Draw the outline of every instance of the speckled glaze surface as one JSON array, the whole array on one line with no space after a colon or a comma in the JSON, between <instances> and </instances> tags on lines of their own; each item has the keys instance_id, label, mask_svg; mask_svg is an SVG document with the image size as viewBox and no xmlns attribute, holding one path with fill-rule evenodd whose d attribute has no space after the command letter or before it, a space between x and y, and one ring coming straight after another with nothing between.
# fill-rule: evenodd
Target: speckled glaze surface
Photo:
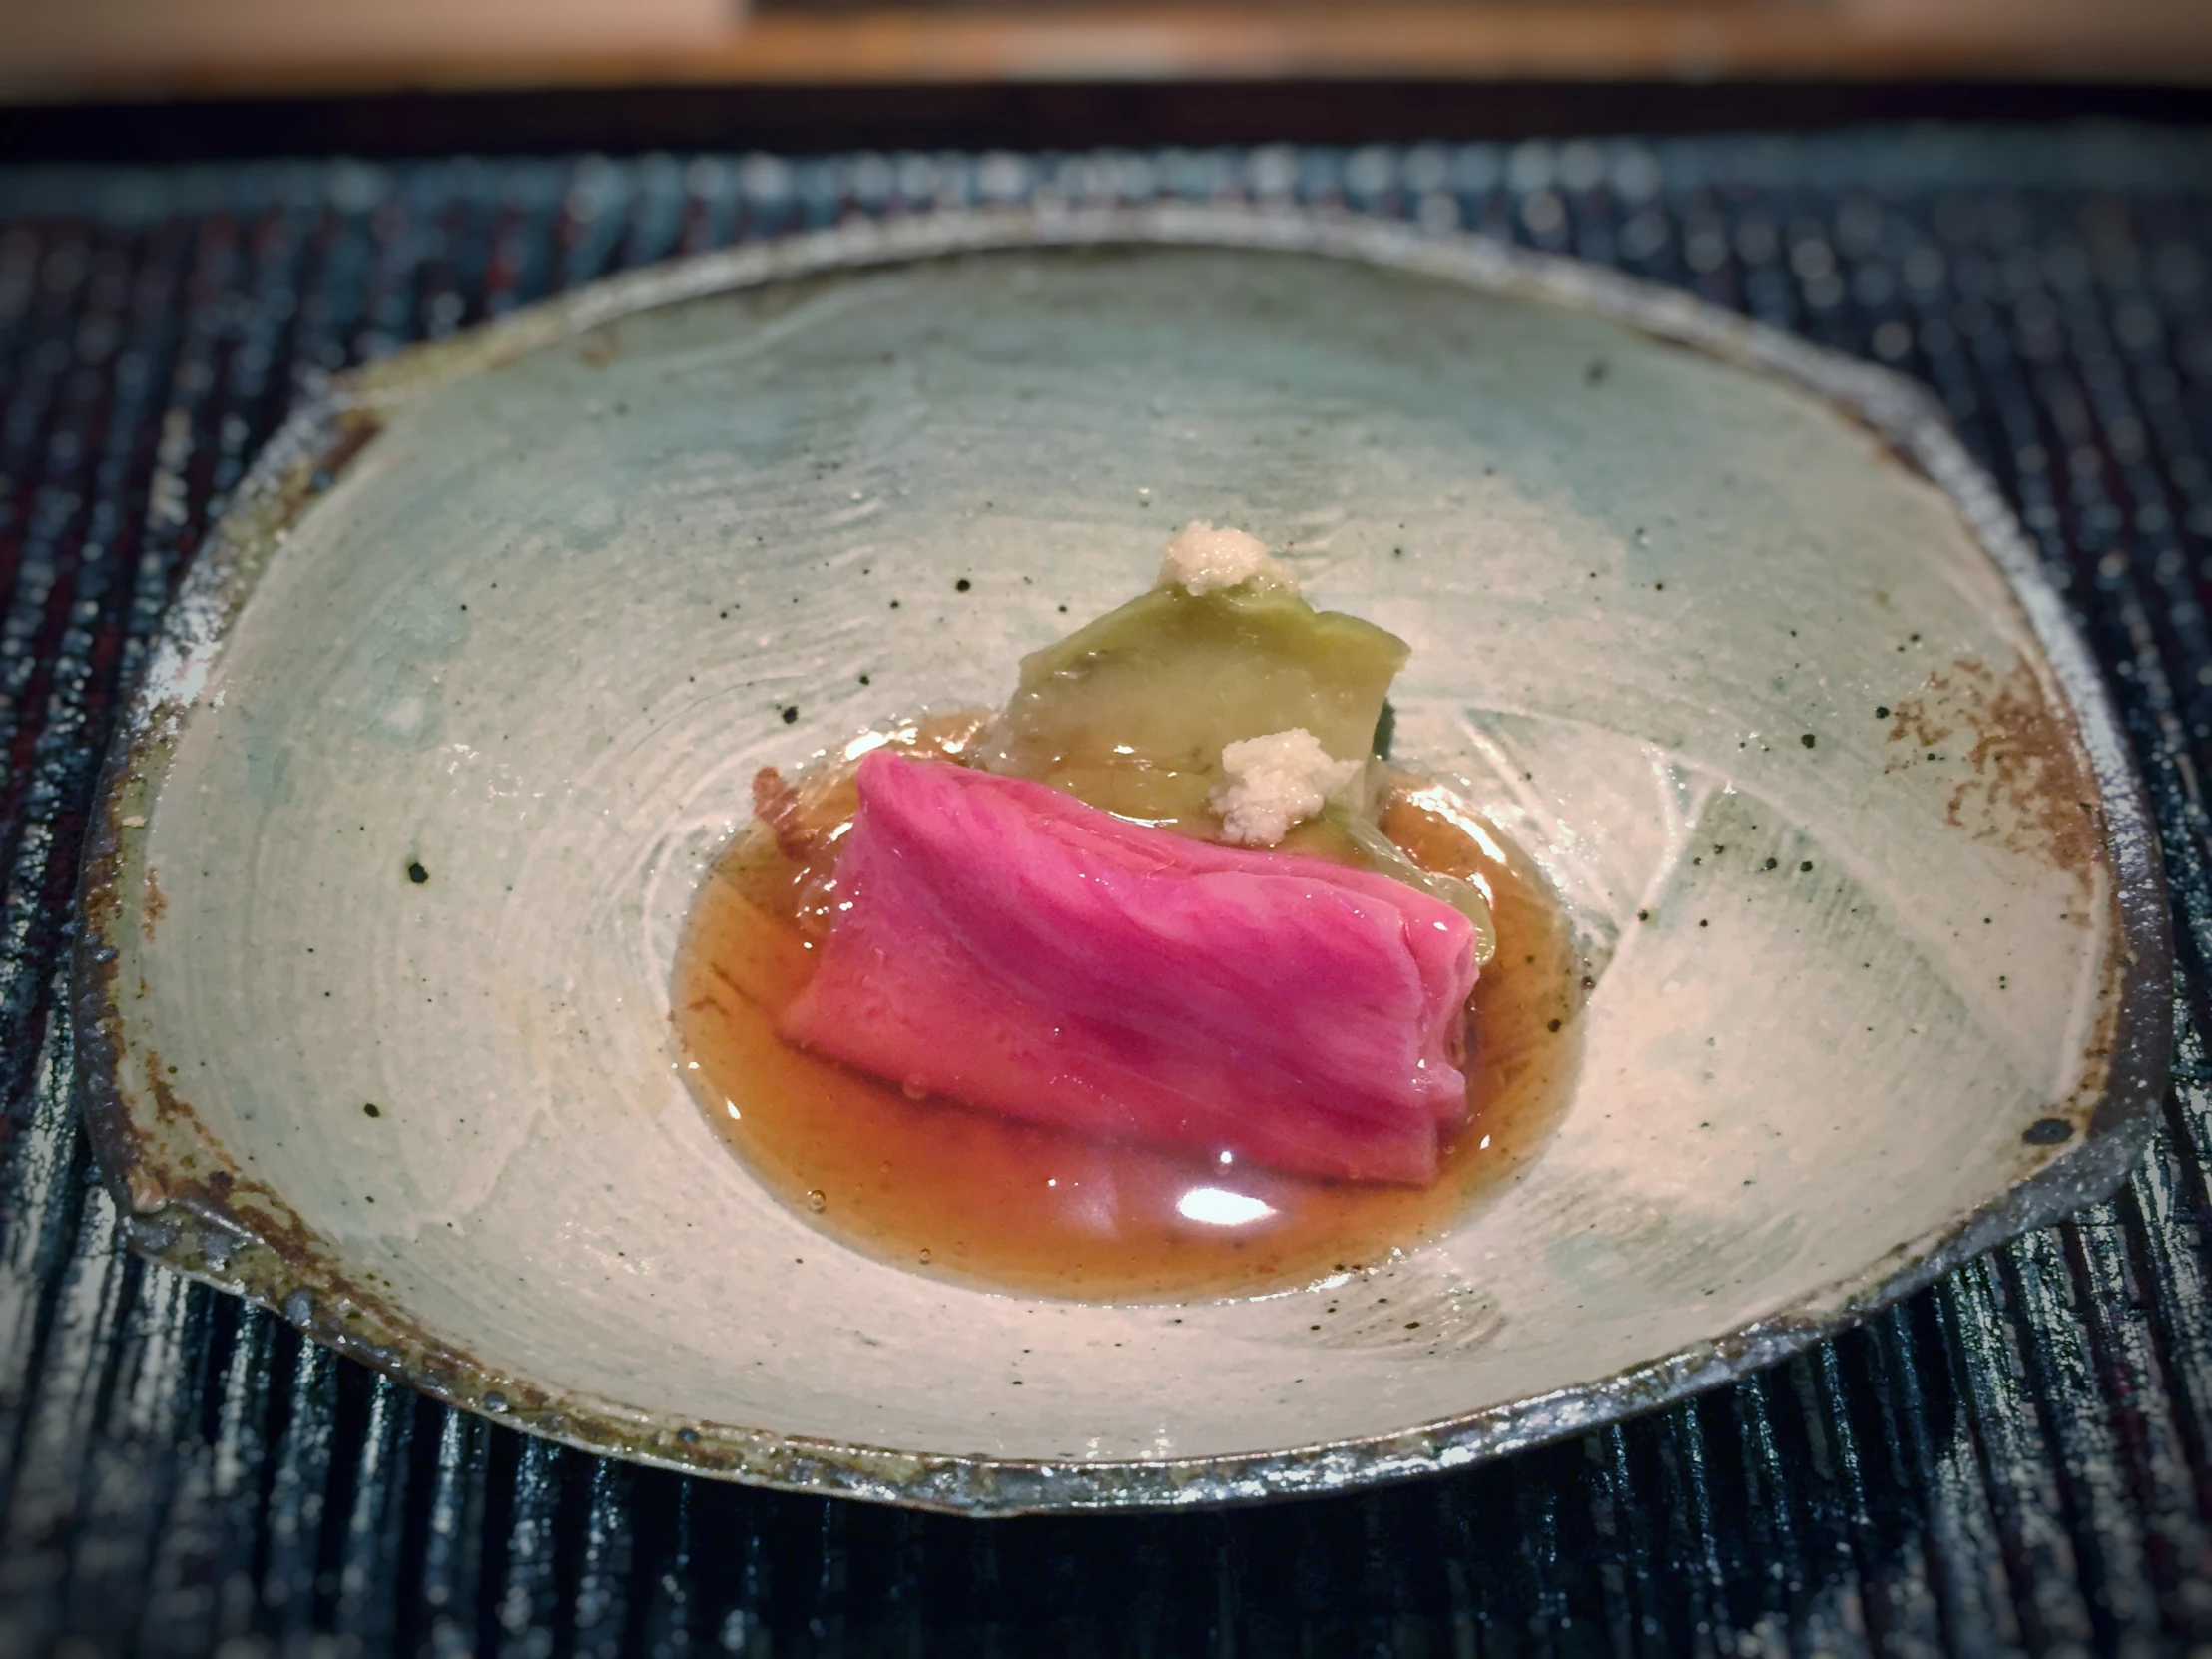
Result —
<instances>
[{"instance_id":1,"label":"speckled glaze surface","mask_svg":"<svg viewBox=\"0 0 2212 1659\"><path fill-rule=\"evenodd\" d=\"M264 459L178 605L115 757L86 870L77 995L89 1117L141 1250L276 1307L309 1333L448 1398L571 1442L709 1473L978 1513L1232 1500L1337 1488L1489 1457L1679 1395L1780 1356L2115 1183L2139 1148L2166 1069L2166 906L2137 784L2092 670L1993 493L1910 385L1653 288L1489 244L1347 220L1164 207L952 216L847 228L649 271L376 367L294 422ZM1395 694L1397 756L1449 780L1542 861L1590 943L1594 970L1577 1098L1541 1158L1441 1243L1314 1290L1253 1302L1110 1308L988 1294L861 1259L774 1204L720 1148L679 1077L666 1021L669 964L697 877L748 811L747 781L899 712L1002 698L1018 657L1145 582L1171 527L1196 515L1243 523L1280 549L1318 602L1375 618L1414 647Z\"/></svg>"}]
</instances>

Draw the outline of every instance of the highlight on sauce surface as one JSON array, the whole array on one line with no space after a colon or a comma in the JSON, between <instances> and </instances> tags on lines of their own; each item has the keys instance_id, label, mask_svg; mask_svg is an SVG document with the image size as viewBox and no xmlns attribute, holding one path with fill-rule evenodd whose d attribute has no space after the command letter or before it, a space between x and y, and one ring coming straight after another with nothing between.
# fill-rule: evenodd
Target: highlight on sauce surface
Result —
<instances>
[{"instance_id":1,"label":"highlight on sauce surface","mask_svg":"<svg viewBox=\"0 0 2212 1659\"><path fill-rule=\"evenodd\" d=\"M790 780L767 768L755 779L755 820L719 859L697 900L678 962L673 1012L693 1089L728 1144L771 1190L833 1236L884 1260L982 1285L1095 1300L1149 1301L1273 1292L1370 1264L1439 1233L1535 1148L1571 1091L1584 977L1566 921L1530 862L1442 790L1370 754L1404 643L1357 618L1315 611L1252 537L1195 524L1172 541L1158 586L1024 662L1005 710L948 712L863 736Z\"/></svg>"}]
</instances>

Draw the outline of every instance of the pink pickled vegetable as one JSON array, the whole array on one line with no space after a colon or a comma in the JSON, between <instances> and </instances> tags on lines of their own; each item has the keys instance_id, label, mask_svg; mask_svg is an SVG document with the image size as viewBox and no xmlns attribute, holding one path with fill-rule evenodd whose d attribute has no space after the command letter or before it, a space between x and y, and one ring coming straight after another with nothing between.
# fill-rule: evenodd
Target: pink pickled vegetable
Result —
<instances>
[{"instance_id":1,"label":"pink pickled vegetable","mask_svg":"<svg viewBox=\"0 0 2212 1659\"><path fill-rule=\"evenodd\" d=\"M1473 928L1457 910L1405 884L1309 856L1213 845L1113 817L1043 785L877 750L857 770L860 805L836 869L844 902L811 982L782 1017L785 1038L919 1092L1107 1138L1188 1146L1281 1169L1328 1177L1425 1184L1437 1175L1440 1137L1463 1111L1464 1080L1457 1066L1465 1002L1476 977Z\"/></svg>"}]
</instances>

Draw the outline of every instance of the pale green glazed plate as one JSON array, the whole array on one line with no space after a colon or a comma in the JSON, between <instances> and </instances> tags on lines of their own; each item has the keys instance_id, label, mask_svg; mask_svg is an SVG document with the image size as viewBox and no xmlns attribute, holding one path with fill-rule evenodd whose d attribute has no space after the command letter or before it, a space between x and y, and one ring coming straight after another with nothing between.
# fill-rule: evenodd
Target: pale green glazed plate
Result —
<instances>
[{"instance_id":1,"label":"pale green glazed plate","mask_svg":"<svg viewBox=\"0 0 2212 1659\"><path fill-rule=\"evenodd\" d=\"M113 759L85 883L77 1030L91 1124L135 1244L439 1396L577 1445L717 1475L976 1513L1221 1501L1339 1488L1490 1457L1704 1387L1789 1352L2113 1185L2139 1150L2167 1068L2167 919L2152 836L2125 747L2089 661L1992 489L1908 384L1655 289L1483 242L1350 220L1162 207L1092 214L1007 212L856 226L643 272L363 372L285 429L189 580ZM707 859L749 815L748 779L916 706L1000 701L1021 655L1143 585L1171 528L1194 516L1243 524L1280 549L1318 602L1374 618L1414 647L1395 694L1397 755L1448 779L1538 856L1602 963L1586 1018L1587 1065L1561 1130L1520 1181L1435 1244L1316 1293L1175 1307L1100 1307L966 1290L845 1251L770 1199L718 1144L676 1073L666 1005L677 932ZM1315 1295L1347 1310L1312 1332Z\"/></svg>"}]
</instances>

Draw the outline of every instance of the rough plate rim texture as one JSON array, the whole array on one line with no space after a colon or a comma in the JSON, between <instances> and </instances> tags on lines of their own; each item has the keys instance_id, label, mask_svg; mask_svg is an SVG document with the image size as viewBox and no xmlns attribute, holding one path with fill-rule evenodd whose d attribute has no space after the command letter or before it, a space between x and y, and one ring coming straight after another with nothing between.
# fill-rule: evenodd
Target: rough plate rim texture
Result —
<instances>
[{"instance_id":1,"label":"rough plate rim texture","mask_svg":"<svg viewBox=\"0 0 2212 1659\"><path fill-rule=\"evenodd\" d=\"M2143 1152L2168 1074L2171 925L2153 822L2131 752L2090 655L1996 486L1967 455L1936 401L1914 382L1659 286L1465 234L1436 235L1347 215L1163 205L1101 210L1005 209L864 222L700 256L610 278L444 342L415 347L342 379L292 416L257 461L182 587L111 746L84 857L72 988L78 1088L98 1159L135 1250L178 1272L276 1311L310 1338L446 1402L581 1449L716 1478L976 1515L1198 1505L1337 1491L1465 1465L1577 1433L1720 1384L1835 1335L1998 1244L2108 1193ZM1869 428L1951 500L2020 603L2074 720L2098 785L2114 920L2104 993L2112 1032L2104 1089L2081 1140L1996 1199L1879 1257L1861 1272L1758 1321L1589 1383L1380 1435L1217 1457L1080 1463L912 1453L661 1416L610 1400L550 1393L489 1370L413 1327L404 1311L345 1281L334 1259L274 1193L155 1167L138 1123L159 1120L168 1136L198 1131L188 1106L157 1085L154 1100L131 1099L121 1084L115 938L139 919L125 907L177 729L284 529L379 430L378 413L428 388L644 310L788 278L965 253L1109 244L1296 252L1434 276L1477 290L1557 303L1786 381Z\"/></svg>"}]
</instances>

